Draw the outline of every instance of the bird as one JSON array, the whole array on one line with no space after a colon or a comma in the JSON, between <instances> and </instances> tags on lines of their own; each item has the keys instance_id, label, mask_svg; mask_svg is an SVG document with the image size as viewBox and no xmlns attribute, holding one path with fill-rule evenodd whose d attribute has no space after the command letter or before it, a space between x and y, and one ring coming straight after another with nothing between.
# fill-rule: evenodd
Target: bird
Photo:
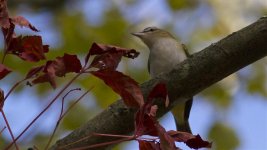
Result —
<instances>
[{"instance_id":1,"label":"bird","mask_svg":"<svg viewBox=\"0 0 267 150\"><path fill-rule=\"evenodd\" d=\"M132 33L131 34L137 37L149 48L148 69L151 79L162 73L166 73L171 71L175 65L179 64L190 56L187 49L185 45L175 39L175 37L167 31L160 29L156 27L148 27L143 30L144 31ZM175 122L177 130L184 132L192 133L189 123L189 118L191 109L193 102L193 98L191 98L182 103L176 105L171 111L174 117Z\"/></svg>"}]
</instances>

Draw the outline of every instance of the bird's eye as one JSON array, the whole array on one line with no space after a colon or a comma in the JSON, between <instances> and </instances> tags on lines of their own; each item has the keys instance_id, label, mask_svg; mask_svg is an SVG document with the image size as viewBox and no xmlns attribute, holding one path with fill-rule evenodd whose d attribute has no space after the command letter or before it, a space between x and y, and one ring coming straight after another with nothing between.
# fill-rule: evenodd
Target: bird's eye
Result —
<instances>
[{"instance_id":1,"label":"bird's eye","mask_svg":"<svg viewBox=\"0 0 267 150\"><path fill-rule=\"evenodd\" d=\"M149 30L150 32L155 31L155 29L151 28Z\"/></svg>"},{"instance_id":2,"label":"bird's eye","mask_svg":"<svg viewBox=\"0 0 267 150\"><path fill-rule=\"evenodd\" d=\"M149 27L145 29L144 28L143 32L152 32L156 30L157 30L157 28Z\"/></svg>"}]
</instances>

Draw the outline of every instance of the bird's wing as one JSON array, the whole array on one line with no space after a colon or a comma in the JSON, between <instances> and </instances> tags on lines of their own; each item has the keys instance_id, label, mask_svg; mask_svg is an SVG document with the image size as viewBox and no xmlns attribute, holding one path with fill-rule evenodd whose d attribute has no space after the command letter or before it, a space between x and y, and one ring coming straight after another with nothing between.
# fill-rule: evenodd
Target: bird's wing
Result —
<instances>
[{"instance_id":1,"label":"bird's wing","mask_svg":"<svg viewBox=\"0 0 267 150\"><path fill-rule=\"evenodd\" d=\"M187 46L186 48L185 44L181 44L182 47L187 57L190 57L191 56L189 52L188 51Z\"/></svg>"},{"instance_id":2,"label":"bird's wing","mask_svg":"<svg viewBox=\"0 0 267 150\"><path fill-rule=\"evenodd\" d=\"M148 59L147 67L148 65L148 71L150 75L150 56Z\"/></svg>"},{"instance_id":3,"label":"bird's wing","mask_svg":"<svg viewBox=\"0 0 267 150\"><path fill-rule=\"evenodd\" d=\"M177 104L171 111L174 117L177 130L185 132L192 133L191 130L188 119L189 119L191 109L193 101L193 98L190 99L186 101L187 102L181 104ZM181 44L177 42L177 46L182 48L187 58L191 56L188 51L188 50L184 44Z\"/></svg>"}]
</instances>

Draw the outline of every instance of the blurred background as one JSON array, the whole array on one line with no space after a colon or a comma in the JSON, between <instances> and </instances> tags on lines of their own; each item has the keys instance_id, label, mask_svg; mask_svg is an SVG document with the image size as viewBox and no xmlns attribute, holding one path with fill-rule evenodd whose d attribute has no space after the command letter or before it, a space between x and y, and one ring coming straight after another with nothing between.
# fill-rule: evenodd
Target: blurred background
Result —
<instances>
[{"instance_id":1,"label":"blurred background","mask_svg":"<svg viewBox=\"0 0 267 150\"><path fill-rule=\"evenodd\" d=\"M234 0L230 1L216 0L96 0L62 0L58 1L50 0L8 0L9 12L12 16L21 15L28 19L40 32L34 33L28 29L16 28L16 33L26 35L37 34L42 36L44 44L50 45L50 51L47 56L49 60L66 53L77 54L82 61L93 42L115 45L128 48L133 48L141 52L140 56L136 59L123 59L118 69L141 83L149 79L147 68L148 50L140 40L134 37L129 33L139 31L149 26L157 26L171 32L188 47L190 53L194 53L238 30L254 22L267 13L267 0ZM200 134L203 138L213 142L213 150L247 150L256 149L260 150L267 149L267 76L267 59L263 58L196 95L191 113L190 122L193 133ZM16 137L49 102L56 93L73 75L70 74L64 78L56 80L59 86L57 90L53 90L47 83L31 87L21 84L5 103L4 110ZM72 109L72 110L64 119L56 133L54 140L64 137L73 130L89 120L119 98L116 94L101 81L91 76L82 76L71 88L81 87L84 91L95 85L92 92ZM22 136L18 143L24 149L34 146L43 149L50 136L58 118L60 110L60 101L58 101ZM15 71L0 82L0 87L6 92L20 79L22 79L30 68L38 64L25 62L14 56L7 56L5 64ZM159 120L167 130L175 129L172 115L168 114ZM6 128L0 136L0 150L12 140ZM133 150L138 148L137 142L128 142L118 145L115 149ZM74 92L66 98L66 106L70 105L83 92ZM1 116L0 121L1 130L5 125ZM184 149L189 149L183 144L176 145ZM3 50L3 39L2 35L0 45ZM1 59L4 52L1 50Z\"/></svg>"}]
</instances>

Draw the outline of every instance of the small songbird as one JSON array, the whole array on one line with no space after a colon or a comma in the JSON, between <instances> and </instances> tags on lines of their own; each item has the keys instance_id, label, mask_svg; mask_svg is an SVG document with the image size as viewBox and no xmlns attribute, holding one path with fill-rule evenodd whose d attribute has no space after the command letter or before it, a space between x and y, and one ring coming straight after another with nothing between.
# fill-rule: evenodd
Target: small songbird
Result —
<instances>
[{"instance_id":1,"label":"small songbird","mask_svg":"<svg viewBox=\"0 0 267 150\"><path fill-rule=\"evenodd\" d=\"M153 78L161 73L166 73L172 70L173 67L187 58L189 55L185 46L179 42L168 32L164 30L160 29L156 27L148 27L143 30L144 31L133 33L131 34L139 38L146 44L150 51L148 62L148 70L150 74L151 77ZM192 106L193 98L191 98L184 103L182 104L177 104L171 111L175 119L176 126L177 130L191 133L191 131L188 120L189 119L190 111Z\"/></svg>"}]
</instances>

